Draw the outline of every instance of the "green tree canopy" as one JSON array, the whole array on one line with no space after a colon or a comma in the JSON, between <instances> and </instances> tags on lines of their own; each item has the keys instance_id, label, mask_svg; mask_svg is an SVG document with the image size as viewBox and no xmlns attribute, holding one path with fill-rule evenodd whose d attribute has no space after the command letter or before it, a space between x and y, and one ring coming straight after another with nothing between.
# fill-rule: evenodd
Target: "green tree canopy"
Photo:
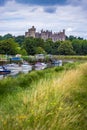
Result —
<instances>
[{"instance_id":1,"label":"green tree canopy","mask_svg":"<svg viewBox=\"0 0 87 130\"><path fill-rule=\"evenodd\" d=\"M19 44L15 43L14 39L10 38L11 39L8 39L0 41L0 53L2 54L6 54L13 55L17 54L17 49L18 45Z\"/></svg>"},{"instance_id":2,"label":"green tree canopy","mask_svg":"<svg viewBox=\"0 0 87 130\"><path fill-rule=\"evenodd\" d=\"M73 40L72 43L73 48L77 55L82 55L83 51L82 53L82 40L76 39L77 40Z\"/></svg>"},{"instance_id":3,"label":"green tree canopy","mask_svg":"<svg viewBox=\"0 0 87 130\"><path fill-rule=\"evenodd\" d=\"M82 40L82 53L83 55L87 55L87 40Z\"/></svg>"},{"instance_id":4,"label":"green tree canopy","mask_svg":"<svg viewBox=\"0 0 87 130\"><path fill-rule=\"evenodd\" d=\"M51 39L47 39L44 43L44 49L48 54L52 54L53 48L52 50L53 41Z\"/></svg>"},{"instance_id":5,"label":"green tree canopy","mask_svg":"<svg viewBox=\"0 0 87 130\"><path fill-rule=\"evenodd\" d=\"M3 36L3 40L11 38L13 38L12 34L9 33Z\"/></svg>"},{"instance_id":6,"label":"green tree canopy","mask_svg":"<svg viewBox=\"0 0 87 130\"><path fill-rule=\"evenodd\" d=\"M35 54L35 50L36 46L33 38L32 37L30 38L25 38L23 46L25 50L26 50L29 55L34 55Z\"/></svg>"},{"instance_id":7,"label":"green tree canopy","mask_svg":"<svg viewBox=\"0 0 87 130\"><path fill-rule=\"evenodd\" d=\"M52 46L52 53L51 54L55 55L59 54L58 51L58 47L60 46L61 42L62 41L57 41L53 43Z\"/></svg>"},{"instance_id":8,"label":"green tree canopy","mask_svg":"<svg viewBox=\"0 0 87 130\"><path fill-rule=\"evenodd\" d=\"M58 49L59 54L64 55L72 55L76 53L73 51L73 47L70 41L63 41L60 45Z\"/></svg>"},{"instance_id":9,"label":"green tree canopy","mask_svg":"<svg viewBox=\"0 0 87 130\"><path fill-rule=\"evenodd\" d=\"M32 38L25 38L23 46L25 50L26 50L28 54L32 55L36 54L36 48L39 47L43 48L44 44L44 43L43 39L38 38L34 38L30 37Z\"/></svg>"},{"instance_id":10,"label":"green tree canopy","mask_svg":"<svg viewBox=\"0 0 87 130\"><path fill-rule=\"evenodd\" d=\"M15 38L15 42L19 43L19 44L21 47L24 41L25 37L24 35L22 36L16 36Z\"/></svg>"},{"instance_id":11,"label":"green tree canopy","mask_svg":"<svg viewBox=\"0 0 87 130\"><path fill-rule=\"evenodd\" d=\"M36 54L46 54L45 50L41 47L37 47L36 50Z\"/></svg>"}]
</instances>

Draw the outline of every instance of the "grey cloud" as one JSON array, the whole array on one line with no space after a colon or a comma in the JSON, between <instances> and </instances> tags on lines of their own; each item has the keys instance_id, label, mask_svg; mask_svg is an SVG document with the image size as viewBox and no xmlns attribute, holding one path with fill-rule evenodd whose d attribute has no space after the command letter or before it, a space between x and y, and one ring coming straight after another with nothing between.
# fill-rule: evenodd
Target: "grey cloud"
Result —
<instances>
[{"instance_id":1,"label":"grey cloud","mask_svg":"<svg viewBox=\"0 0 87 130\"><path fill-rule=\"evenodd\" d=\"M87 0L67 0L67 4L70 4L74 6L80 6L83 7L81 8L87 7ZM86 9L87 9L87 8L84 8Z\"/></svg>"},{"instance_id":2,"label":"grey cloud","mask_svg":"<svg viewBox=\"0 0 87 130\"><path fill-rule=\"evenodd\" d=\"M56 7L45 7L44 10L46 13L55 13L57 9Z\"/></svg>"}]
</instances>

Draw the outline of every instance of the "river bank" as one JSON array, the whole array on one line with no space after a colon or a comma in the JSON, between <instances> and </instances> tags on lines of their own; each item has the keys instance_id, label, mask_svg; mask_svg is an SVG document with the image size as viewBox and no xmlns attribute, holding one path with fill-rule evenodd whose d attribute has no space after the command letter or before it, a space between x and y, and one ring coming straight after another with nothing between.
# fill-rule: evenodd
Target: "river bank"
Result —
<instances>
[{"instance_id":1,"label":"river bank","mask_svg":"<svg viewBox=\"0 0 87 130\"><path fill-rule=\"evenodd\" d=\"M25 130L29 129L33 130L35 129L40 130L44 130L48 129L53 130L75 130L73 129L79 130L81 129L86 130L87 126L86 120L87 116L86 114L87 112L87 105L86 101L87 97L87 79L86 81L87 72L86 74L87 63L78 65L72 64L67 65L64 67L60 67L50 68L46 70L36 71L29 73L31 74L21 75L21 76L14 79L10 78L3 79L0 83L0 129L5 130L10 130L8 129L15 130L20 130L18 129Z\"/></svg>"}]
</instances>

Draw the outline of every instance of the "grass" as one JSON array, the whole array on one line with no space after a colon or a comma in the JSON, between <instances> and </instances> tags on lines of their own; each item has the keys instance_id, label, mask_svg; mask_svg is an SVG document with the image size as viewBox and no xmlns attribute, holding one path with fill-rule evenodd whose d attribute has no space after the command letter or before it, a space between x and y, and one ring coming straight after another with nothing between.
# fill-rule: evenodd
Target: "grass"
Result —
<instances>
[{"instance_id":1,"label":"grass","mask_svg":"<svg viewBox=\"0 0 87 130\"><path fill-rule=\"evenodd\" d=\"M82 55L55 55L52 57L56 59L67 60L84 60L82 61L87 60L87 56L85 55L86 56Z\"/></svg>"},{"instance_id":2,"label":"grass","mask_svg":"<svg viewBox=\"0 0 87 130\"><path fill-rule=\"evenodd\" d=\"M76 65L67 65L71 68L70 69L66 69L69 67L65 66L64 67L59 69L57 68L49 69L42 71L33 72L29 75L23 76L23 75L15 79L10 79L3 80L3 86L0 85L0 87L4 87L4 84L6 84L6 80L9 80L8 89L10 84L10 88L6 95L6 93L7 89L2 95L1 93L0 102L0 129L3 130L87 130L87 73L86 69L87 67L87 63L79 65L78 64L76 68ZM14 88L18 89L14 91L9 93L11 87ZM29 76L31 75L31 81L29 77ZM10 81L14 81L13 83Z\"/></svg>"}]
</instances>

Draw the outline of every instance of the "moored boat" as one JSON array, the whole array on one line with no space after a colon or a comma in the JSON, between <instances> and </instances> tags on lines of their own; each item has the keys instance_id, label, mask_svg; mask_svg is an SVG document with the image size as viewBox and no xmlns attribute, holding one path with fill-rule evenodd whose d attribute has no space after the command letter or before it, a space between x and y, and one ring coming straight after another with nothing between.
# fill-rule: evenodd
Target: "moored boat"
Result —
<instances>
[{"instance_id":1,"label":"moored boat","mask_svg":"<svg viewBox=\"0 0 87 130\"><path fill-rule=\"evenodd\" d=\"M46 68L47 66L47 64L39 62L38 61L35 65L35 70L42 70Z\"/></svg>"},{"instance_id":2,"label":"moored boat","mask_svg":"<svg viewBox=\"0 0 87 130\"><path fill-rule=\"evenodd\" d=\"M13 64L7 64L5 67L9 70L11 71L11 75L15 75L22 71L21 67L17 64L15 63L11 63Z\"/></svg>"},{"instance_id":3,"label":"moored boat","mask_svg":"<svg viewBox=\"0 0 87 130\"><path fill-rule=\"evenodd\" d=\"M6 75L11 73L12 72L4 67L5 66L0 66L0 75Z\"/></svg>"},{"instance_id":4,"label":"moored boat","mask_svg":"<svg viewBox=\"0 0 87 130\"><path fill-rule=\"evenodd\" d=\"M32 65L31 65L27 63L24 63L20 66L22 67L22 71L23 73L27 73L31 71L32 71Z\"/></svg>"}]
</instances>

